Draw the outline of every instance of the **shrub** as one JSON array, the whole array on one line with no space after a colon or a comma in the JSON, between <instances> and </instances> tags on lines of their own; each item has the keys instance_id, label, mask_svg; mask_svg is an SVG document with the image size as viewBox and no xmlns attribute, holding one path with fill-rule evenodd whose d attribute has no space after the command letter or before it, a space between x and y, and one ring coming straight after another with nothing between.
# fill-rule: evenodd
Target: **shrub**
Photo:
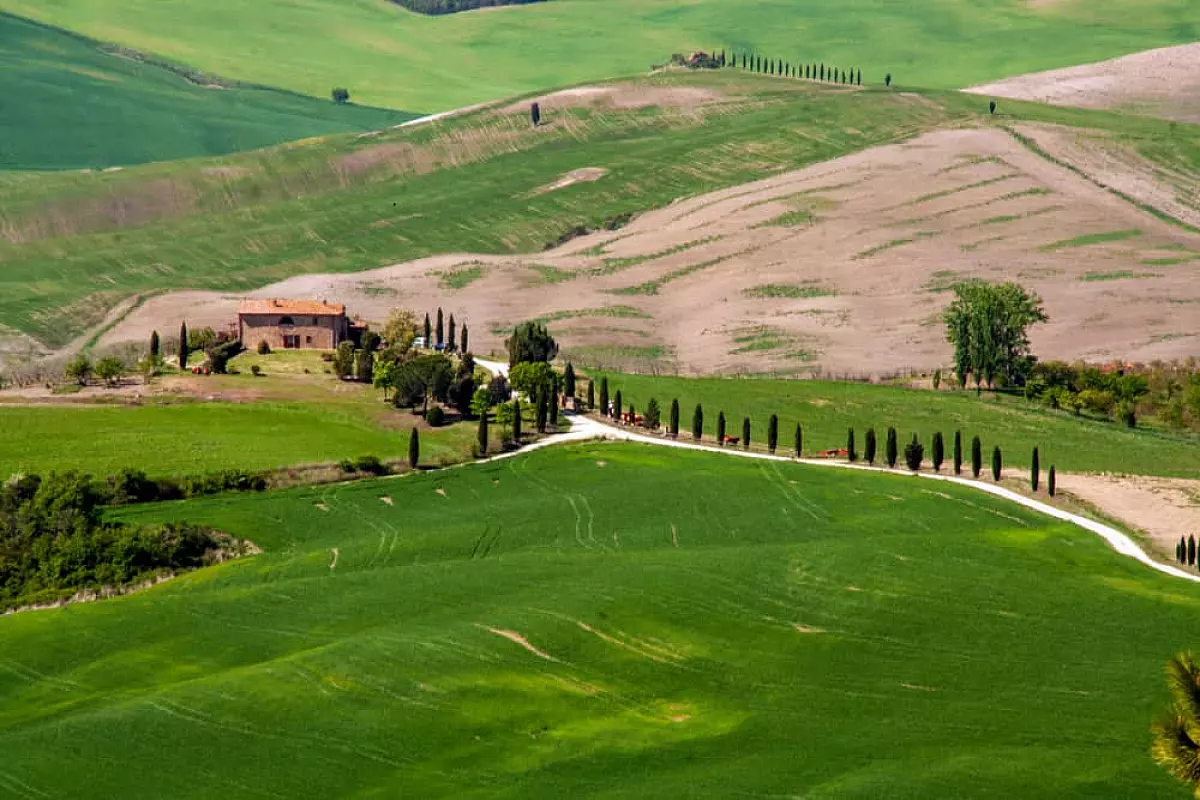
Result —
<instances>
[{"instance_id":1,"label":"shrub","mask_svg":"<svg viewBox=\"0 0 1200 800\"><path fill-rule=\"evenodd\" d=\"M877 448L876 433L873 427L867 429L865 437L865 459L869 465L874 465L877 452Z\"/></svg>"},{"instance_id":2,"label":"shrub","mask_svg":"<svg viewBox=\"0 0 1200 800\"><path fill-rule=\"evenodd\" d=\"M931 459L935 472L939 472L944 461L944 442L943 435L940 431L934 433L932 441L932 448Z\"/></svg>"},{"instance_id":3,"label":"shrub","mask_svg":"<svg viewBox=\"0 0 1200 800\"><path fill-rule=\"evenodd\" d=\"M257 364L253 364L251 367L251 371L254 376L258 377L262 375L262 370L261 366Z\"/></svg>"},{"instance_id":4,"label":"shrub","mask_svg":"<svg viewBox=\"0 0 1200 800\"><path fill-rule=\"evenodd\" d=\"M1047 490L1050 497L1054 497L1056 493L1056 472L1055 467L1051 465L1048 473Z\"/></svg>"},{"instance_id":5,"label":"shrub","mask_svg":"<svg viewBox=\"0 0 1200 800\"><path fill-rule=\"evenodd\" d=\"M905 459L907 467L912 471L916 472L920 469L924 455L924 450L923 446L920 442L918 436L914 433L912 439L905 447Z\"/></svg>"},{"instance_id":6,"label":"shrub","mask_svg":"<svg viewBox=\"0 0 1200 800\"><path fill-rule=\"evenodd\" d=\"M92 373L93 369L91 362L86 355L80 354L71 359L67 364L64 373L65 377L74 381L81 386L85 385Z\"/></svg>"},{"instance_id":7,"label":"shrub","mask_svg":"<svg viewBox=\"0 0 1200 800\"><path fill-rule=\"evenodd\" d=\"M660 426L661 418L661 414L659 404L656 398L651 397L647 404L643 417L643 424L646 429L655 430Z\"/></svg>"},{"instance_id":8,"label":"shrub","mask_svg":"<svg viewBox=\"0 0 1200 800\"><path fill-rule=\"evenodd\" d=\"M271 353L271 349L268 342L265 340L261 340L257 345L256 351L260 355L267 355Z\"/></svg>"},{"instance_id":9,"label":"shrub","mask_svg":"<svg viewBox=\"0 0 1200 800\"><path fill-rule=\"evenodd\" d=\"M348 458L338 461L338 468L344 472L351 473L355 471L354 461Z\"/></svg>"},{"instance_id":10,"label":"shrub","mask_svg":"<svg viewBox=\"0 0 1200 800\"><path fill-rule=\"evenodd\" d=\"M898 458L898 440L896 431L893 427L889 427L887 433L885 448L885 455L888 468L895 468Z\"/></svg>"},{"instance_id":11,"label":"shrub","mask_svg":"<svg viewBox=\"0 0 1200 800\"><path fill-rule=\"evenodd\" d=\"M961 475L963 461L962 438L961 431L956 430L954 436L953 455L954 475Z\"/></svg>"},{"instance_id":12,"label":"shrub","mask_svg":"<svg viewBox=\"0 0 1200 800\"><path fill-rule=\"evenodd\" d=\"M1000 447L996 446L993 451L992 458L992 472L994 481L999 482L1002 474L1002 455Z\"/></svg>"},{"instance_id":13,"label":"shrub","mask_svg":"<svg viewBox=\"0 0 1200 800\"><path fill-rule=\"evenodd\" d=\"M94 370L96 377L104 381L107 386L115 386L124 372L124 366L118 358L110 356L99 360L95 366Z\"/></svg>"},{"instance_id":14,"label":"shrub","mask_svg":"<svg viewBox=\"0 0 1200 800\"><path fill-rule=\"evenodd\" d=\"M857 461L857 455L855 439L855 433L853 428L849 428L847 435L847 447L848 459L851 463Z\"/></svg>"},{"instance_id":15,"label":"shrub","mask_svg":"<svg viewBox=\"0 0 1200 800\"><path fill-rule=\"evenodd\" d=\"M1117 405L1116 414L1118 419L1128 428L1135 428L1137 424L1136 412L1136 408L1134 404L1127 401L1123 401Z\"/></svg>"},{"instance_id":16,"label":"shrub","mask_svg":"<svg viewBox=\"0 0 1200 800\"><path fill-rule=\"evenodd\" d=\"M778 434L778 419L777 415L773 414L769 417L767 433L767 446L770 453L774 454L777 448Z\"/></svg>"},{"instance_id":17,"label":"shrub","mask_svg":"<svg viewBox=\"0 0 1200 800\"><path fill-rule=\"evenodd\" d=\"M1038 491L1040 480L1040 466L1039 449L1035 446L1033 449L1031 467L1031 490L1036 493Z\"/></svg>"},{"instance_id":18,"label":"shrub","mask_svg":"<svg viewBox=\"0 0 1200 800\"><path fill-rule=\"evenodd\" d=\"M334 102L339 105L348 103L350 96L349 91L345 88L334 88L331 92L331 97Z\"/></svg>"},{"instance_id":19,"label":"shrub","mask_svg":"<svg viewBox=\"0 0 1200 800\"><path fill-rule=\"evenodd\" d=\"M974 478L978 479L982 470L982 447L980 437L974 436L972 440L971 458L972 464L972 474Z\"/></svg>"},{"instance_id":20,"label":"shrub","mask_svg":"<svg viewBox=\"0 0 1200 800\"><path fill-rule=\"evenodd\" d=\"M445 415L443 409L439 406L433 406L426 411L425 420L431 427L439 427L443 425L445 421Z\"/></svg>"},{"instance_id":21,"label":"shrub","mask_svg":"<svg viewBox=\"0 0 1200 800\"><path fill-rule=\"evenodd\" d=\"M390 470L379 458L373 455L364 455L356 458L353 462L353 466L356 471L380 476L389 474Z\"/></svg>"},{"instance_id":22,"label":"shrub","mask_svg":"<svg viewBox=\"0 0 1200 800\"><path fill-rule=\"evenodd\" d=\"M332 363L335 359L335 354L328 352L322 352L320 356L321 361L328 363Z\"/></svg>"}]
</instances>

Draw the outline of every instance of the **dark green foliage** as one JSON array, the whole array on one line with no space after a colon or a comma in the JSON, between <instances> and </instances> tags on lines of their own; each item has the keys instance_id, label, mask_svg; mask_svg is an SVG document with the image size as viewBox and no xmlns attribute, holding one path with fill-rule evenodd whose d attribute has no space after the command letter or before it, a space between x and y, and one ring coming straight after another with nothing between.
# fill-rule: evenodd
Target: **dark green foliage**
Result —
<instances>
[{"instance_id":1,"label":"dark green foliage","mask_svg":"<svg viewBox=\"0 0 1200 800\"><path fill-rule=\"evenodd\" d=\"M217 344L208 350L206 354L211 371L216 374L226 374L228 362L243 350L240 340L234 339Z\"/></svg>"},{"instance_id":2,"label":"dark green foliage","mask_svg":"<svg viewBox=\"0 0 1200 800\"><path fill-rule=\"evenodd\" d=\"M436 345L440 347L444 345L445 341L444 335L445 331L443 311L441 307L438 307L436 314L435 335L436 341Z\"/></svg>"},{"instance_id":3,"label":"dark green foliage","mask_svg":"<svg viewBox=\"0 0 1200 800\"><path fill-rule=\"evenodd\" d=\"M726 419L723 411L720 411L718 415L716 433L718 445L719 444L723 446L726 433Z\"/></svg>"},{"instance_id":4,"label":"dark green foliage","mask_svg":"<svg viewBox=\"0 0 1200 800\"><path fill-rule=\"evenodd\" d=\"M465 323L462 327L460 338L460 350L465 353L470 353L469 344L469 332L468 327Z\"/></svg>"},{"instance_id":5,"label":"dark green foliage","mask_svg":"<svg viewBox=\"0 0 1200 800\"><path fill-rule=\"evenodd\" d=\"M751 423L749 417L744 417L742 425L742 445L744 449L749 449L751 442Z\"/></svg>"},{"instance_id":6,"label":"dark green foliage","mask_svg":"<svg viewBox=\"0 0 1200 800\"><path fill-rule=\"evenodd\" d=\"M702 405L698 403L694 410L692 424L692 436L695 441L701 441L703 434L703 421L704 417Z\"/></svg>"},{"instance_id":7,"label":"dark green foliage","mask_svg":"<svg viewBox=\"0 0 1200 800\"><path fill-rule=\"evenodd\" d=\"M1188 539L1188 546L1187 550L1188 564L1190 566L1195 566L1196 562L1196 540L1194 535L1189 534Z\"/></svg>"},{"instance_id":8,"label":"dark green foliage","mask_svg":"<svg viewBox=\"0 0 1200 800\"><path fill-rule=\"evenodd\" d=\"M537 392L535 399L536 406L535 415L535 420L536 430L540 433L546 433L549 414L549 405L548 390L543 388Z\"/></svg>"},{"instance_id":9,"label":"dark green foliage","mask_svg":"<svg viewBox=\"0 0 1200 800\"><path fill-rule=\"evenodd\" d=\"M558 346L544 325L532 322L525 322L515 328L511 337L504 343L509 356L509 366L527 362L551 362L558 353Z\"/></svg>"},{"instance_id":10,"label":"dark green foliage","mask_svg":"<svg viewBox=\"0 0 1200 800\"><path fill-rule=\"evenodd\" d=\"M447 351L454 352L456 348L456 341L457 327L454 315L451 313L449 317L447 336Z\"/></svg>"},{"instance_id":11,"label":"dark green foliage","mask_svg":"<svg viewBox=\"0 0 1200 800\"><path fill-rule=\"evenodd\" d=\"M576 375L572 363L568 362L564 370L563 377L563 393L568 397L574 397L576 394Z\"/></svg>"},{"instance_id":12,"label":"dark green foliage","mask_svg":"<svg viewBox=\"0 0 1200 800\"><path fill-rule=\"evenodd\" d=\"M375 360L374 352L365 349L357 351L355 355L355 377L358 382L370 384L373 380Z\"/></svg>"},{"instance_id":13,"label":"dark green foliage","mask_svg":"<svg viewBox=\"0 0 1200 800\"><path fill-rule=\"evenodd\" d=\"M453 379L447 392L448 400L464 419L471 415L471 406L477 386L473 370L460 370Z\"/></svg>"},{"instance_id":14,"label":"dark green foliage","mask_svg":"<svg viewBox=\"0 0 1200 800\"><path fill-rule=\"evenodd\" d=\"M390 474L391 469L376 456L372 455L364 455L353 459L345 459L340 465L344 472L356 472L380 476Z\"/></svg>"},{"instance_id":15,"label":"dark green foliage","mask_svg":"<svg viewBox=\"0 0 1200 800\"><path fill-rule=\"evenodd\" d=\"M855 462L858 458L858 454L856 449L855 432L853 428L849 428L847 434L847 457L850 462Z\"/></svg>"},{"instance_id":16,"label":"dark green foliage","mask_svg":"<svg viewBox=\"0 0 1200 800\"><path fill-rule=\"evenodd\" d=\"M992 455L992 473L994 481L1000 481L1002 474L1002 454L999 446L995 446Z\"/></svg>"},{"instance_id":17,"label":"dark green foliage","mask_svg":"<svg viewBox=\"0 0 1200 800\"><path fill-rule=\"evenodd\" d=\"M486 456L488 452L489 429L489 424L488 413L480 414L477 433L477 448L479 456Z\"/></svg>"},{"instance_id":18,"label":"dark green foliage","mask_svg":"<svg viewBox=\"0 0 1200 800\"><path fill-rule=\"evenodd\" d=\"M993 100L989 102L989 113L993 115L996 113L997 105L996 101Z\"/></svg>"},{"instance_id":19,"label":"dark green foliage","mask_svg":"<svg viewBox=\"0 0 1200 800\"><path fill-rule=\"evenodd\" d=\"M490 405L499 405L510 400L511 392L511 388L507 379L504 375L496 375L487 383L488 397Z\"/></svg>"},{"instance_id":20,"label":"dark green foliage","mask_svg":"<svg viewBox=\"0 0 1200 800\"><path fill-rule=\"evenodd\" d=\"M420 456L420 450L419 431L417 428L413 428L410 433L410 437L408 455L409 468L415 469L418 467Z\"/></svg>"},{"instance_id":21,"label":"dark green foliage","mask_svg":"<svg viewBox=\"0 0 1200 800\"><path fill-rule=\"evenodd\" d=\"M595 382L589 379L588 382L586 394L586 406L589 411L594 410L595 406Z\"/></svg>"},{"instance_id":22,"label":"dark green foliage","mask_svg":"<svg viewBox=\"0 0 1200 800\"><path fill-rule=\"evenodd\" d=\"M420 405L422 415L429 409L429 400L447 401L454 374L452 363L446 356L435 354L427 354L401 363L392 375L392 384L395 391L392 401L396 408L415 408Z\"/></svg>"},{"instance_id":23,"label":"dark green foliage","mask_svg":"<svg viewBox=\"0 0 1200 800\"><path fill-rule=\"evenodd\" d=\"M661 413L659 404L656 398L651 397L648 402L643 417L643 424L646 429L655 430L659 427L661 420Z\"/></svg>"},{"instance_id":24,"label":"dark green foliage","mask_svg":"<svg viewBox=\"0 0 1200 800\"><path fill-rule=\"evenodd\" d=\"M1009 386L1022 386L1033 368L1034 359L1030 353L1028 330L1032 325L1048 320L1039 297L1015 283L990 284L978 279L957 284L953 289L956 296L943 313L947 339L954 348L955 369L961 380L968 373L974 376L977 387L985 383L992 387L999 378Z\"/></svg>"},{"instance_id":25,"label":"dark green foliage","mask_svg":"<svg viewBox=\"0 0 1200 800\"><path fill-rule=\"evenodd\" d=\"M680 408L678 399L673 399L672 402L669 415L669 432L671 436L677 438L678 436L680 424Z\"/></svg>"},{"instance_id":26,"label":"dark green foliage","mask_svg":"<svg viewBox=\"0 0 1200 800\"><path fill-rule=\"evenodd\" d=\"M911 440L906 446L904 451L906 464L909 469L914 472L920 470L924 455L924 447L920 442L918 436L914 433Z\"/></svg>"},{"instance_id":27,"label":"dark green foliage","mask_svg":"<svg viewBox=\"0 0 1200 800\"><path fill-rule=\"evenodd\" d=\"M533 127L539 126L541 119L540 106L538 102L533 102L530 107L530 116Z\"/></svg>"},{"instance_id":28,"label":"dark green foliage","mask_svg":"<svg viewBox=\"0 0 1200 800\"><path fill-rule=\"evenodd\" d=\"M797 423L794 436L794 450L796 458L801 458L803 453L803 431L801 423Z\"/></svg>"},{"instance_id":29,"label":"dark green foliage","mask_svg":"<svg viewBox=\"0 0 1200 800\"><path fill-rule=\"evenodd\" d=\"M350 97L350 92L345 88L334 88L331 92L331 97L334 102L340 105L348 104Z\"/></svg>"},{"instance_id":30,"label":"dark green foliage","mask_svg":"<svg viewBox=\"0 0 1200 800\"><path fill-rule=\"evenodd\" d=\"M939 472L944 461L944 442L943 435L940 431L933 433L931 459L935 472Z\"/></svg>"},{"instance_id":31,"label":"dark green foliage","mask_svg":"<svg viewBox=\"0 0 1200 800\"><path fill-rule=\"evenodd\" d=\"M889 427L887 433L885 448L885 456L888 468L895 468L898 458L898 440L897 433L894 427Z\"/></svg>"},{"instance_id":32,"label":"dark green foliage","mask_svg":"<svg viewBox=\"0 0 1200 800\"><path fill-rule=\"evenodd\" d=\"M892 77L891 73L887 73L885 80L885 86L890 87L892 83Z\"/></svg>"},{"instance_id":33,"label":"dark green foliage","mask_svg":"<svg viewBox=\"0 0 1200 800\"><path fill-rule=\"evenodd\" d=\"M157 361L160 357L160 339L157 330L153 330L151 335L149 345L149 358L153 361Z\"/></svg>"},{"instance_id":34,"label":"dark green foliage","mask_svg":"<svg viewBox=\"0 0 1200 800\"><path fill-rule=\"evenodd\" d=\"M865 459L869 465L874 465L877 453L877 438L875 429L872 427L867 430L865 438Z\"/></svg>"},{"instance_id":35,"label":"dark green foliage","mask_svg":"<svg viewBox=\"0 0 1200 800\"><path fill-rule=\"evenodd\" d=\"M982 470L982 445L979 436L974 436L972 440L971 458L972 466L972 476L978 480Z\"/></svg>"},{"instance_id":36,"label":"dark green foliage","mask_svg":"<svg viewBox=\"0 0 1200 800\"><path fill-rule=\"evenodd\" d=\"M560 406L559 399L559 392L558 375L552 376L551 385L547 398L549 410L549 422L551 426L557 427Z\"/></svg>"},{"instance_id":37,"label":"dark green foliage","mask_svg":"<svg viewBox=\"0 0 1200 800\"><path fill-rule=\"evenodd\" d=\"M609 387L607 377L601 377L599 400L599 409L601 414L611 416L609 409Z\"/></svg>"},{"instance_id":38,"label":"dark green foliage","mask_svg":"<svg viewBox=\"0 0 1200 800\"><path fill-rule=\"evenodd\" d=\"M613 417L618 420L621 418L623 407L621 390L617 389L613 403Z\"/></svg>"},{"instance_id":39,"label":"dark green foliage","mask_svg":"<svg viewBox=\"0 0 1200 800\"><path fill-rule=\"evenodd\" d=\"M522 433L522 408L519 399L512 400L513 410L512 435L514 442L520 444Z\"/></svg>"},{"instance_id":40,"label":"dark green foliage","mask_svg":"<svg viewBox=\"0 0 1200 800\"><path fill-rule=\"evenodd\" d=\"M768 451L772 454L776 452L778 437L778 416L773 414L769 417L767 431L767 445Z\"/></svg>"},{"instance_id":41,"label":"dark green foliage","mask_svg":"<svg viewBox=\"0 0 1200 800\"><path fill-rule=\"evenodd\" d=\"M425 415L425 420L432 428L441 427L445 422L445 413L441 406L434 406L429 408Z\"/></svg>"},{"instance_id":42,"label":"dark green foliage","mask_svg":"<svg viewBox=\"0 0 1200 800\"><path fill-rule=\"evenodd\" d=\"M178 365L181 370L185 370L187 367L189 351L188 346L188 331L186 323L181 323L179 339L178 360Z\"/></svg>"},{"instance_id":43,"label":"dark green foliage","mask_svg":"<svg viewBox=\"0 0 1200 800\"><path fill-rule=\"evenodd\" d=\"M432 328L429 314L428 311L425 315L423 328L424 344L425 348L430 348L433 346L432 335Z\"/></svg>"},{"instance_id":44,"label":"dark green foliage","mask_svg":"<svg viewBox=\"0 0 1200 800\"><path fill-rule=\"evenodd\" d=\"M1054 497L1056 493L1056 471L1054 465L1051 465L1049 469L1047 483L1047 490L1050 497Z\"/></svg>"},{"instance_id":45,"label":"dark green foliage","mask_svg":"<svg viewBox=\"0 0 1200 800\"><path fill-rule=\"evenodd\" d=\"M1176 543L1176 549L1175 553L1177 562L1182 563L1183 559L1184 547L1185 547L1183 538L1181 537L1180 541Z\"/></svg>"},{"instance_id":46,"label":"dark green foliage","mask_svg":"<svg viewBox=\"0 0 1200 800\"><path fill-rule=\"evenodd\" d=\"M265 340L260 340L257 346L256 351L259 355L267 355L271 353L271 349L269 343Z\"/></svg>"},{"instance_id":47,"label":"dark green foliage","mask_svg":"<svg viewBox=\"0 0 1200 800\"><path fill-rule=\"evenodd\" d=\"M953 453L954 475L961 475L963 460L962 437L961 431L956 430L954 436Z\"/></svg>"},{"instance_id":48,"label":"dark green foliage","mask_svg":"<svg viewBox=\"0 0 1200 800\"><path fill-rule=\"evenodd\" d=\"M1032 453L1031 472L1031 488L1033 492L1037 492L1040 484L1040 464L1039 449L1035 446Z\"/></svg>"}]
</instances>

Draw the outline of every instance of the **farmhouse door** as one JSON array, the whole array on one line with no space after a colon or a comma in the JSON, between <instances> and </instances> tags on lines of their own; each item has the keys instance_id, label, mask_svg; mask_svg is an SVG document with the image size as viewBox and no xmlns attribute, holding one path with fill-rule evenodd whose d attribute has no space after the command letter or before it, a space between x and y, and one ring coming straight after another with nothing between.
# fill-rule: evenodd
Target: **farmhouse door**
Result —
<instances>
[{"instance_id":1,"label":"farmhouse door","mask_svg":"<svg viewBox=\"0 0 1200 800\"><path fill-rule=\"evenodd\" d=\"M283 337L284 341L284 345L285 349L299 349L300 345L300 339L299 335L286 335Z\"/></svg>"}]
</instances>

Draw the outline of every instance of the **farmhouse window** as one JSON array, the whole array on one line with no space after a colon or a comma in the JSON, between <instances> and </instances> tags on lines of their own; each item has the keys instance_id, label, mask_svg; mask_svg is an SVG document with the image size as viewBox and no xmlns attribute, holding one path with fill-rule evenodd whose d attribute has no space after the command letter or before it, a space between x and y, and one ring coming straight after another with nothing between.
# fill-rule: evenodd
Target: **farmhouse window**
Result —
<instances>
[{"instance_id":1,"label":"farmhouse window","mask_svg":"<svg viewBox=\"0 0 1200 800\"><path fill-rule=\"evenodd\" d=\"M294 326L294 319L290 316L282 316L279 323L282 326Z\"/></svg>"},{"instance_id":2,"label":"farmhouse window","mask_svg":"<svg viewBox=\"0 0 1200 800\"><path fill-rule=\"evenodd\" d=\"M313 340L312 336L306 336L305 338L306 340L306 344L310 346L313 342Z\"/></svg>"},{"instance_id":3,"label":"farmhouse window","mask_svg":"<svg viewBox=\"0 0 1200 800\"><path fill-rule=\"evenodd\" d=\"M297 335L285 335L283 338L285 349L299 349L300 345L300 337Z\"/></svg>"}]
</instances>

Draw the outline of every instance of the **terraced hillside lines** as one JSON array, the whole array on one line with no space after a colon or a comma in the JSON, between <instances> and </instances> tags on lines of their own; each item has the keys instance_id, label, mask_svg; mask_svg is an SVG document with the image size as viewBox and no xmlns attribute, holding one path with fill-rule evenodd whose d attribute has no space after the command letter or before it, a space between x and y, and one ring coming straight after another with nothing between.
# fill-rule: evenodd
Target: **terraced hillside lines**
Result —
<instances>
[{"instance_id":1,"label":"terraced hillside lines","mask_svg":"<svg viewBox=\"0 0 1200 800\"><path fill-rule=\"evenodd\" d=\"M484 466L397 480L128 510L137 519L184 517L243 535L252 530L264 555L181 578L148 592L105 603L1 618L0 729L7 777L46 795L195 796L215 789L315 797L361 793L663 796L686 784L705 794L965 794L983 785L1006 796L1086 796L1100 780L1107 790L1137 796L1183 795L1145 756L1145 722L1160 697L1160 664L1195 617L1200 590L1119 557L1088 533L967 490L898 476L873 476L623 445L558 447ZM886 765L875 759L880 724L892 733Z\"/></svg>"},{"instance_id":2,"label":"terraced hillside lines","mask_svg":"<svg viewBox=\"0 0 1200 800\"><path fill-rule=\"evenodd\" d=\"M5 14L0 14L0 95L5 98L4 114L0 118L0 170L53 170L73 168L103 168L235 152L311 136L383 127L410 119L413 115L351 106L337 107L331 102L275 91L203 87L165 70L101 51L94 43Z\"/></svg>"},{"instance_id":3,"label":"terraced hillside lines","mask_svg":"<svg viewBox=\"0 0 1200 800\"><path fill-rule=\"evenodd\" d=\"M803 6L760 0L731 4L708 0L680 4L657 0L610 0L604 3L567 0L435 18L409 13L388 2L262 0L249 10L236 0L221 0L194 6L146 0L125 0L117 7L103 0L2 0L0 8L161 55L213 72L326 98L333 86L345 86L366 104L436 111L557 85L641 73L676 52L729 47L791 60L861 67L867 82L880 83L889 71L904 85L955 88L1056 67L1072 66L1157 47L1194 41L1200 15L1193 4L1176 0L1117 0L1105 3L993 0L985 3L946 0L882 7L876 0L848 0L823 6ZM397 69L421 79L397 79Z\"/></svg>"}]
</instances>

